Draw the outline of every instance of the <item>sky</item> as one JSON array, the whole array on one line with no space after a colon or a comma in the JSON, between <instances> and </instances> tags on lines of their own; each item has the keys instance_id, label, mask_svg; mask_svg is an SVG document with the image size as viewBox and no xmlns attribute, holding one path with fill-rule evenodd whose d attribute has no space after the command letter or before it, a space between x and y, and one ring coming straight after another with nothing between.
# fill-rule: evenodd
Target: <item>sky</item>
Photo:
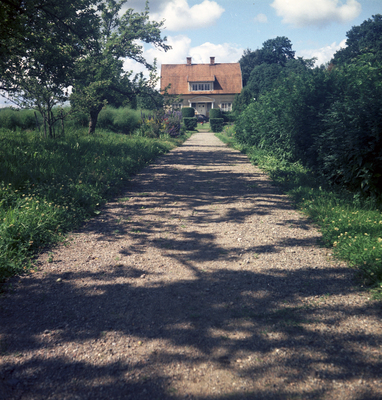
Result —
<instances>
[{"instance_id":1,"label":"sky","mask_svg":"<svg viewBox=\"0 0 382 400\"><path fill-rule=\"evenodd\" d=\"M167 44L173 48L166 52L157 49L151 45L144 43L144 57L151 63L157 58L158 74L160 74L160 64L171 64L186 63L186 58L190 56L193 63L209 63L210 56L214 56L217 63L238 62L246 49L258 50L266 40L281 36L288 37L297 56L308 58L317 57L316 65L326 64L336 51L345 45L346 34L350 29L377 14L382 14L382 0L150 0L149 5L149 13L151 20L164 21L163 37L167 36ZM124 10L131 8L138 12L145 10L146 0L127 0ZM124 68L129 71L146 73L145 68L131 60L125 60ZM0 107L5 106L4 99L0 98Z\"/></svg>"},{"instance_id":2,"label":"sky","mask_svg":"<svg viewBox=\"0 0 382 400\"><path fill-rule=\"evenodd\" d=\"M382 14L382 0L213 0L150 0L149 5L151 19L158 21L165 20L163 35L167 37L167 43L173 47L167 52L160 51L149 45L145 45L144 54L147 60L151 62L156 57L160 73L160 64L186 63L186 57L191 56L193 63L209 63L209 57L214 56L216 62L238 62L245 49L255 50L261 48L264 41L280 36L286 36L291 42L297 56L308 58L317 57L316 65L326 64L336 51L345 45L346 34L350 29L377 14ZM125 6L142 12L145 5L145 0L129 0ZM125 69L136 71L144 70L128 59L125 63Z\"/></svg>"}]
</instances>

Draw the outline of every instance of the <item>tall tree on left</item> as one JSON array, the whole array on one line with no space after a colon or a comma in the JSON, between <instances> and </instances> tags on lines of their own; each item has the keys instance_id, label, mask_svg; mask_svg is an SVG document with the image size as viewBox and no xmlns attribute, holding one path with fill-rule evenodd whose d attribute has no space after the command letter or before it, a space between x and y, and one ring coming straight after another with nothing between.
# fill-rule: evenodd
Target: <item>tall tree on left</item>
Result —
<instances>
[{"instance_id":1,"label":"tall tree on left","mask_svg":"<svg viewBox=\"0 0 382 400\"><path fill-rule=\"evenodd\" d=\"M123 14L122 9L127 0L104 0L100 6L100 34L98 38L98 46L79 61L77 65L75 78L73 86L73 92L70 98L71 104L74 108L86 113L89 117L89 134L94 134L99 113L105 104L119 106L134 103L137 95L144 96L152 96L158 79L156 72L156 62L151 64L144 58L142 42L149 43L160 49L166 51L171 47L165 44L167 38L161 38L161 32L164 22L149 21L149 10L147 1L145 11L140 13L136 12L132 9L127 9ZM142 74L133 75L132 71L124 71L124 61L127 57L145 66L150 72L150 79L145 79Z\"/></svg>"},{"instance_id":2,"label":"tall tree on left","mask_svg":"<svg viewBox=\"0 0 382 400\"><path fill-rule=\"evenodd\" d=\"M54 106L68 99L67 90L72 83L75 65L78 60L90 51L94 51L98 44L99 29L98 0L0 0L0 89L2 94L10 97L12 102L23 107L30 107L38 109L43 116L49 135L53 137L53 127L55 120L53 113Z\"/></svg>"}]
</instances>

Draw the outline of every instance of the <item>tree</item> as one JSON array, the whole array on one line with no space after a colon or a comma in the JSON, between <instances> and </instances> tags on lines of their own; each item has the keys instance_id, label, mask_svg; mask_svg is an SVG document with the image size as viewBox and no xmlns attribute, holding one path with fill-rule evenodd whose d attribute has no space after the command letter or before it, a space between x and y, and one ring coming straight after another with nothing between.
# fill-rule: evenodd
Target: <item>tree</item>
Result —
<instances>
[{"instance_id":1,"label":"tree","mask_svg":"<svg viewBox=\"0 0 382 400\"><path fill-rule=\"evenodd\" d=\"M243 88L247 85L250 75L254 67L261 64L263 61L262 54L261 50L258 49L254 51L253 51L249 48L244 51L243 55L239 61L241 70L243 83Z\"/></svg>"},{"instance_id":2,"label":"tree","mask_svg":"<svg viewBox=\"0 0 382 400\"><path fill-rule=\"evenodd\" d=\"M288 60L294 59L295 55L295 51L292 50L292 45L290 40L287 37L283 36L281 37L277 37L274 39L270 39L264 42L262 48L263 52L263 56L266 63L271 64L278 64L284 66Z\"/></svg>"},{"instance_id":3,"label":"tree","mask_svg":"<svg viewBox=\"0 0 382 400\"><path fill-rule=\"evenodd\" d=\"M243 87L247 85L249 81L252 70L257 66L264 64L278 64L284 66L288 60L294 59L295 53L292 49L291 41L285 36L267 40L263 43L262 48L254 51L247 49L245 50L243 55L239 61L241 67L243 83Z\"/></svg>"},{"instance_id":4,"label":"tree","mask_svg":"<svg viewBox=\"0 0 382 400\"><path fill-rule=\"evenodd\" d=\"M98 43L95 50L89 52L83 59L78 62L73 87L73 92L70 98L71 103L74 108L86 112L89 117L89 133L94 134L99 113L106 103L114 106L118 106L134 102L137 94L151 93L158 78L155 73L155 66L148 63L143 56L143 50L138 41L154 44L158 48L166 51L171 48L165 44L166 38L161 39L161 30L163 22L149 21L149 12L147 4L145 12L137 13L132 9L128 9L121 17L120 12L122 6L126 1L107 0L100 5L101 15L100 33ZM151 71L150 79L144 79L141 73L132 78L132 72L125 72L123 68L123 58L130 58L142 64Z\"/></svg>"},{"instance_id":5,"label":"tree","mask_svg":"<svg viewBox=\"0 0 382 400\"><path fill-rule=\"evenodd\" d=\"M354 26L347 34L346 47L336 52L332 60L332 63L338 65L351 62L357 57L363 54L371 53L376 55L376 60L382 61L382 14L377 14L366 20L359 26Z\"/></svg>"},{"instance_id":6,"label":"tree","mask_svg":"<svg viewBox=\"0 0 382 400\"><path fill-rule=\"evenodd\" d=\"M76 60L97 44L97 33L96 29L98 18L94 1L88 0L42 0L37 2L32 0L1 0L0 17L0 74L1 78L0 87L3 93L10 94L13 102L22 107L33 107L38 109L44 117L44 126L48 126L50 136L52 136L52 130L55 120L52 110L55 105L67 99L67 89L70 84Z\"/></svg>"}]
</instances>

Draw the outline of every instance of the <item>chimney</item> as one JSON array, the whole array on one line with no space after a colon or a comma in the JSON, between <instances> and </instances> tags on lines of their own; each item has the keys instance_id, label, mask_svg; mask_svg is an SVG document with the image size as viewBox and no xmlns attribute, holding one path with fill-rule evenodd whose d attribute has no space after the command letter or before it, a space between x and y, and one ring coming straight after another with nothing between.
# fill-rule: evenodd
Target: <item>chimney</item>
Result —
<instances>
[{"instance_id":1,"label":"chimney","mask_svg":"<svg viewBox=\"0 0 382 400\"><path fill-rule=\"evenodd\" d=\"M191 57L187 57L187 65L191 65L192 63L192 58Z\"/></svg>"},{"instance_id":2,"label":"chimney","mask_svg":"<svg viewBox=\"0 0 382 400\"><path fill-rule=\"evenodd\" d=\"M215 63L215 57L210 57L210 65L214 65Z\"/></svg>"}]
</instances>

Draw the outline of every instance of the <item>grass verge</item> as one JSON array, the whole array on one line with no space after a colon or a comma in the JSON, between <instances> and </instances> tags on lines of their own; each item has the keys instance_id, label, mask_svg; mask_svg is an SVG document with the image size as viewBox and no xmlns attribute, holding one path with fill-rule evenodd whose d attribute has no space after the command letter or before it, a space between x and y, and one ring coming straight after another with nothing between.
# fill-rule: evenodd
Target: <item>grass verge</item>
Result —
<instances>
[{"instance_id":1,"label":"grass verge","mask_svg":"<svg viewBox=\"0 0 382 400\"><path fill-rule=\"evenodd\" d=\"M13 275L17 275L30 268L32 256L47 245L59 241L65 233L74 228L89 217L99 214L100 207L124 188L129 177L160 155L182 143L190 134L177 139L166 137L159 139L151 139L140 137L128 136L102 131L93 136L88 136L77 130L66 134L62 139L46 139L39 137L36 132L12 132L8 130L0 129L0 282Z\"/></svg>"},{"instance_id":2,"label":"grass verge","mask_svg":"<svg viewBox=\"0 0 382 400\"><path fill-rule=\"evenodd\" d=\"M374 199L357 196L343 189L325 186L310 170L298 163L291 163L278 159L273 155L256 148L240 146L235 140L234 127L230 127L222 133L216 134L226 144L247 154L250 160L269 175L272 180L276 183L293 199L297 208L310 217L320 228L323 238L323 245L332 248L335 257L347 261L350 266L357 268L360 272L359 276L362 280L362 285L368 285L376 297L382 298L382 204Z\"/></svg>"}]
</instances>

